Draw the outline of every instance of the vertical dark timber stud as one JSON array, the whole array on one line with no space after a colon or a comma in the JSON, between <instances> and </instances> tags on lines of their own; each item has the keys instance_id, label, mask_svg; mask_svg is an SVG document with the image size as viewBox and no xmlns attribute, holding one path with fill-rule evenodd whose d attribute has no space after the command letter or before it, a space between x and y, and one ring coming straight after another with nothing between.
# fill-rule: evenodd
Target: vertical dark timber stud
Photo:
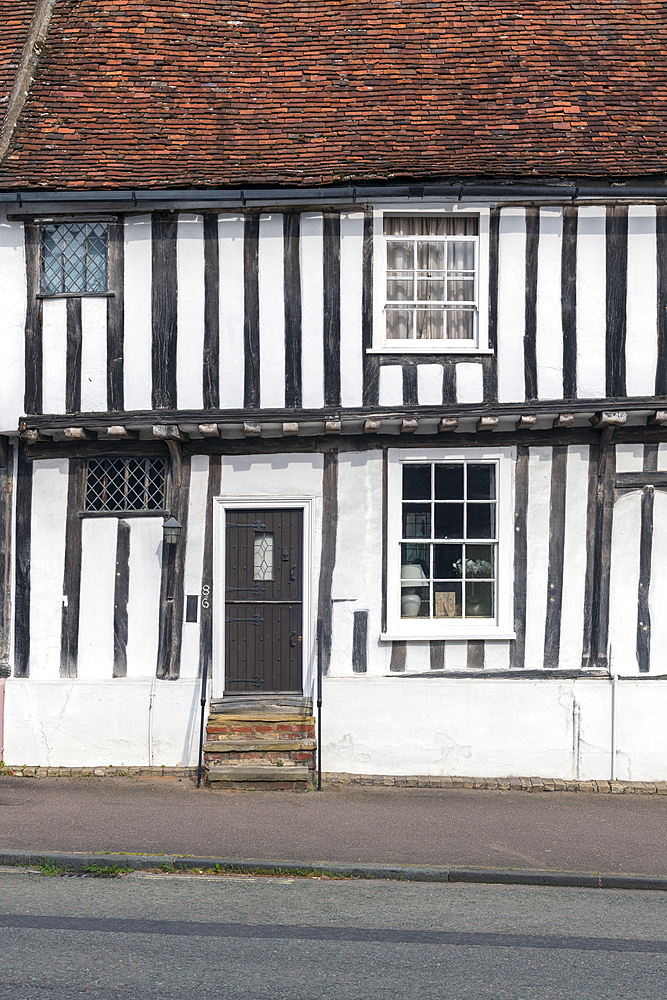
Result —
<instances>
[{"instance_id":1,"label":"vertical dark timber stud","mask_svg":"<svg viewBox=\"0 0 667 1000\"><path fill-rule=\"evenodd\" d=\"M114 600L114 643L113 678L127 677L128 608L129 590L129 565L131 534L130 524L119 518L117 528Z\"/></svg>"},{"instance_id":2,"label":"vertical dark timber stud","mask_svg":"<svg viewBox=\"0 0 667 1000\"><path fill-rule=\"evenodd\" d=\"M27 447L23 441L19 444L18 461L16 507L16 526L15 617L15 633L14 672L16 677L27 677L29 672L30 648L30 573L31 539L32 485L32 463L27 456Z\"/></svg>"},{"instance_id":3,"label":"vertical dark timber stud","mask_svg":"<svg viewBox=\"0 0 667 1000\"><path fill-rule=\"evenodd\" d=\"M609 618L609 595L612 523L614 495L615 450L611 442L615 427L605 427L602 433L598 456L598 464L596 481L594 554L593 559L593 582L591 608L591 644L590 667L607 670L608 660L607 653Z\"/></svg>"},{"instance_id":4,"label":"vertical dark timber stud","mask_svg":"<svg viewBox=\"0 0 667 1000\"><path fill-rule=\"evenodd\" d=\"M340 343L340 252L341 226L339 213L325 212L323 218L323 300L324 322L324 406L339 406L341 399Z\"/></svg>"},{"instance_id":5,"label":"vertical dark timber stud","mask_svg":"<svg viewBox=\"0 0 667 1000\"><path fill-rule=\"evenodd\" d=\"M212 647L211 643L212 631L212 595L213 541L213 499L221 494L221 483L222 459L220 455L210 455L209 460L206 515L205 524L204 551L202 583L202 593L200 623L199 676L203 676L205 664L210 677L211 655Z\"/></svg>"},{"instance_id":6,"label":"vertical dark timber stud","mask_svg":"<svg viewBox=\"0 0 667 1000\"><path fill-rule=\"evenodd\" d=\"M25 238L27 292L27 304L25 326L25 378L24 409L26 414L38 414L42 412L42 392L43 350L42 327L42 301L36 297L40 289L40 261L39 257L40 239L39 224L27 220L24 226Z\"/></svg>"},{"instance_id":7,"label":"vertical dark timber stud","mask_svg":"<svg viewBox=\"0 0 667 1000\"><path fill-rule=\"evenodd\" d=\"M9 630L11 618L11 547L12 479L13 449L9 446L7 437L0 437L0 677L9 675L10 637Z\"/></svg>"},{"instance_id":8,"label":"vertical dark timber stud","mask_svg":"<svg viewBox=\"0 0 667 1000\"><path fill-rule=\"evenodd\" d=\"M590 445L589 454L588 482L586 525L586 564L583 607L584 613L582 655L582 669L587 669L591 663L592 637L592 612L595 558L595 525L597 490L597 477L600 458L600 448L599 444Z\"/></svg>"},{"instance_id":9,"label":"vertical dark timber stud","mask_svg":"<svg viewBox=\"0 0 667 1000\"><path fill-rule=\"evenodd\" d=\"M173 213L155 212L152 217L152 409L176 409L177 403L176 360L177 338L177 216Z\"/></svg>"},{"instance_id":10,"label":"vertical dark timber stud","mask_svg":"<svg viewBox=\"0 0 667 1000\"><path fill-rule=\"evenodd\" d=\"M82 319L81 298L67 298L66 305L66 412L71 413L77 413L81 411Z\"/></svg>"},{"instance_id":11,"label":"vertical dark timber stud","mask_svg":"<svg viewBox=\"0 0 667 1000\"><path fill-rule=\"evenodd\" d=\"M372 347L373 337L373 211L365 211L363 228L362 265L362 346L363 384L362 397L364 406L377 406L379 402L379 357L367 353Z\"/></svg>"},{"instance_id":12,"label":"vertical dark timber stud","mask_svg":"<svg viewBox=\"0 0 667 1000\"><path fill-rule=\"evenodd\" d=\"M407 362L402 367L403 404L409 406L418 406L418 372L417 365Z\"/></svg>"},{"instance_id":13,"label":"vertical dark timber stud","mask_svg":"<svg viewBox=\"0 0 667 1000\"><path fill-rule=\"evenodd\" d=\"M561 302L563 341L563 394L565 399L575 399L577 394L577 342L576 319L576 288L578 211L574 206L565 206L563 213L563 225L561 263Z\"/></svg>"},{"instance_id":14,"label":"vertical dark timber stud","mask_svg":"<svg viewBox=\"0 0 667 1000\"><path fill-rule=\"evenodd\" d=\"M369 614L367 610L355 610L353 617L352 667L354 673L363 673L367 672L367 646L368 624Z\"/></svg>"},{"instance_id":15,"label":"vertical dark timber stud","mask_svg":"<svg viewBox=\"0 0 667 1000\"><path fill-rule=\"evenodd\" d=\"M536 340L537 306L538 257L540 228L540 208L526 208L526 250L525 273L525 318L524 341L524 376L526 400L534 400L538 397L537 374Z\"/></svg>"},{"instance_id":16,"label":"vertical dark timber stud","mask_svg":"<svg viewBox=\"0 0 667 1000\"><path fill-rule=\"evenodd\" d=\"M322 622L321 641L322 670L324 675L328 674L331 655L332 631L332 602L331 598L333 573L336 555L338 508L338 456L336 451L324 452L323 487L322 534L320 575L318 593L318 619Z\"/></svg>"},{"instance_id":17,"label":"vertical dark timber stud","mask_svg":"<svg viewBox=\"0 0 667 1000\"><path fill-rule=\"evenodd\" d=\"M516 636L510 647L510 668L523 668L525 664L526 597L527 587L527 513L529 489L529 446L522 445L517 447L517 456L515 474L514 550L514 629Z\"/></svg>"},{"instance_id":18,"label":"vertical dark timber stud","mask_svg":"<svg viewBox=\"0 0 667 1000\"><path fill-rule=\"evenodd\" d=\"M302 314L300 260L300 214L296 212L286 212L283 216L284 293L285 361L285 407L290 408L300 408L302 404Z\"/></svg>"},{"instance_id":19,"label":"vertical dark timber stud","mask_svg":"<svg viewBox=\"0 0 667 1000\"><path fill-rule=\"evenodd\" d=\"M650 667L651 623L649 601L652 561L653 539L654 499L655 491L653 485L647 485L643 487L641 506L640 552L640 565L638 589L637 654L639 673L649 673ZM657 472L658 444L644 444L643 472Z\"/></svg>"},{"instance_id":20,"label":"vertical dark timber stud","mask_svg":"<svg viewBox=\"0 0 667 1000\"><path fill-rule=\"evenodd\" d=\"M498 300L499 248L500 208L492 208L490 213L489 232L489 305L488 328L488 346L493 352L489 359L483 359L483 392L485 401L496 401L498 397L497 356ZM443 402L449 402L449 398L444 398ZM456 402L454 397L451 402Z\"/></svg>"},{"instance_id":21,"label":"vertical dark timber stud","mask_svg":"<svg viewBox=\"0 0 667 1000\"><path fill-rule=\"evenodd\" d=\"M172 482L172 512L182 527L181 537L176 545L163 545L157 668L156 675L162 679L177 679L179 675L184 605L184 575L190 479L190 456L181 456L180 442L169 441Z\"/></svg>"},{"instance_id":22,"label":"vertical dark timber stud","mask_svg":"<svg viewBox=\"0 0 667 1000\"><path fill-rule=\"evenodd\" d=\"M568 450L566 446L553 446L552 453L551 486L550 495L548 575L547 590L547 602L545 628L544 667L548 669L556 669L559 664L564 556L565 534L565 517L567 474L567 454Z\"/></svg>"},{"instance_id":23,"label":"vertical dark timber stud","mask_svg":"<svg viewBox=\"0 0 667 1000\"><path fill-rule=\"evenodd\" d=\"M658 351L655 390L656 395L667 395L667 205L658 203L657 210L656 228L657 248L657 277Z\"/></svg>"},{"instance_id":24,"label":"vertical dark timber stud","mask_svg":"<svg viewBox=\"0 0 667 1000\"><path fill-rule=\"evenodd\" d=\"M119 411L124 409L124 223L122 219L109 223L108 228L108 290L113 293L107 300L107 406L109 411Z\"/></svg>"},{"instance_id":25,"label":"vertical dark timber stud","mask_svg":"<svg viewBox=\"0 0 667 1000\"><path fill-rule=\"evenodd\" d=\"M83 507L85 472L85 461L80 459L69 459L64 570L63 583L63 604L61 616L61 633L60 676L64 678L72 678L77 677L81 570L82 554L82 521L79 515Z\"/></svg>"},{"instance_id":26,"label":"vertical dark timber stud","mask_svg":"<svg viewBox=\"0 0 667 1000\"><path fill-rule=\"evenodd\" d=\"M219 405L219 369L220 365L219 350L219 257L218 215L209 213L203 216L204 255L204 336L203 359L203 405L205 409L217 409Z\"/></svg>"},{"instance_id":27,"label":"vertical dark timber stud","mask_svg":"<svg viewBox=\"0 0 667 1000\"><path fill-rule=\"evenodd\" d=\"M260 404L260 346L259 311L259 215L249 215L245 217L244 230L244 408L257 409Z\"/></svg>"},{"instance_id":28,"label":"vertical dark timber stud","mask_svg":"<svg viewBox=\"0 0 667 1000\"><path fill-rule=\"evenodd\" d=\"M608 205L606 211L606 392L608 397L626 396L626 325L627 271L628 205Z\"/></svg>"}]
</instances>

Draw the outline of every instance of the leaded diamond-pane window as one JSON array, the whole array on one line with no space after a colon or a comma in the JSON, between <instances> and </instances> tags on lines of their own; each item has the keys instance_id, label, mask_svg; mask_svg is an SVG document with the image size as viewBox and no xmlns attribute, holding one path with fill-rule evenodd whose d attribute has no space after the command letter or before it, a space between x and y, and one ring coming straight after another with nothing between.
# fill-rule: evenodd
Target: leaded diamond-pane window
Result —
<instances>
[{"instance_id":1,"label":"leaded diamond-pane window","mask_svg":"<svg viewBox=\"0 0 667 1000\"><path fill-rule=\"evenodd\" d=\"M101 293L107 291L107 223L87 223L46 224L41 227L41 290L43 294L84 293Z\"/></svg>"},{"instance_id":2,"label":"leaded diamond-pane window","mask_svg":"<svg viewBox=\"0 0 667 1000\"><path fill-rule=\"evenodd\" d=\"M164 459L128 459L90 459L87 464L84 506L86 512L161 511L165 509L166 463Z\"/></svg>"}]
</instances>

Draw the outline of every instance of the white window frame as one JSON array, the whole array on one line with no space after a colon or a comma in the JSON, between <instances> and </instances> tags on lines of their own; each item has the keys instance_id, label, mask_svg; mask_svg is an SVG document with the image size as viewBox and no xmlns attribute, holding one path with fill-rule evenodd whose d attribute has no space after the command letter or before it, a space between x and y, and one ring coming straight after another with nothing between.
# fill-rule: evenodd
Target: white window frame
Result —
<instances>
[{"instance_id":1,"label":"white window frame","mask_svg":"<svg viewBox=\"0 0 667 1000\"><path fill-rule=\"evenodd\" d=\"M514 549L513 524L515 447L499 448L390 449L388 453L387 532L387 628L380 638L387 640L469 639L512 639L516 637L513 627L513 594L512 589ZM401 566L402 468L404 464L453 463L463 461L497 463L497 528L498 532L496 581L497 590L495 619L459 619L443 618L433 619L401 618Z\"/></svg>"},{"instance_id":2,"label":"white window frame","mask_svg":"<svg viewBox=\"0 0 667 1000\"><path fill-rule=\"evenodd\" d=\"M422 206L415 208L414 204L380 205L374 207L373 272L373 345L366 353L387 354L469 354L476 355L493 353L488 342L489 231L490 219L490 207L454 203ZM478 216L479 228L477 253L475 340L473 344L456 340L390 340L386 339L387 269L387 240L384 234L384 215L431 216Z\"/></svg>"}]
</instances>

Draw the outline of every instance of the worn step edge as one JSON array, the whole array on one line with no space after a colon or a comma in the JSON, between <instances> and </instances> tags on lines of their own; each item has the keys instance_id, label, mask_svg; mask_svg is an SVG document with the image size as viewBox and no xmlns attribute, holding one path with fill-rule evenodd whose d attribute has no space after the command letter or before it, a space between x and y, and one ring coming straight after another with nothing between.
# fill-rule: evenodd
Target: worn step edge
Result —
<instances>
[{"instance_id":1,"label":"worn step edge","mask_svg":"<svg viewBox=\"0 0 667 1000\"><path fill-rule=\"evenodd\" d=\"M230 723L251 723L262 724L271 722L315 725L315 715L291 712L283 713L277 711L263 710L255 710L246 712L238 711L234 713L224 714L211 713L208 717L208 725L226 725Z\"/></svg>"},{"instance_id":2,"label":"worn step edge","mask_svg":"<svg viewBox=\"0 0 667 1000\"><path fill-rule=\"evenodd\" d=\"M308 767L297 765L287 765L283 766L269 765L246 766L242 765L218 766L216 765L208 769L207 775L209 782L222 781L277 781L281 782L300 781L308 781L310 774Z\"/></svg>"},{"instance_id":3,"label":"worn step edge","mask_svg":"<svg viewBox=\"0 0 667 1000\"><path fill-rule=\"evenodd\" d=\"M137 871L158 869L193 870L216 869L233 873L254 873L272 875L329 875L342 877L437 882L470 882L490 884L508 884L667 891L667 877L629 874L580 873L550 870L536 870L368 864L344 864L325 862L274 861L173 855L109 854L6 850L0 852L0 866L29 867L48 862L66 871L81 872L94 865L125 868Z\"/></svg>"},{"instance_id":4,"label":"worn step edge","mask_svg":"<svg viewBox=\"0 0 667 1000\"><path fill-rule=\"evenodd\" d=\"M225 739L218 741L207 742L203 748L205 752L210 753L265 751L284 751L315 750L317 745L313 739L295 740L288 739L280 740L243 740Z\"/></svg>"}]
</instances>

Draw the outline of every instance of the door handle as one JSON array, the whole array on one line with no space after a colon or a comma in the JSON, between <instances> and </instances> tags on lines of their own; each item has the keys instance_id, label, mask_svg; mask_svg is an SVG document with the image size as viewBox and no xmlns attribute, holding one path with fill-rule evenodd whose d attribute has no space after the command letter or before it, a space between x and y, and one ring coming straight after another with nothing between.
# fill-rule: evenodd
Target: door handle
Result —
<instances>
[{"instance_id":1,"label":"door handle","mask_svg":"<svg viewBox=\"0 0 667 1000\"><path fill-rule=\"evenodd\" d=\"M291 567L289 580L291 581L289 582L295 582L297 578L296 575L297 569L296 565L295 565Z\"/></svg>"}]
</instances>

